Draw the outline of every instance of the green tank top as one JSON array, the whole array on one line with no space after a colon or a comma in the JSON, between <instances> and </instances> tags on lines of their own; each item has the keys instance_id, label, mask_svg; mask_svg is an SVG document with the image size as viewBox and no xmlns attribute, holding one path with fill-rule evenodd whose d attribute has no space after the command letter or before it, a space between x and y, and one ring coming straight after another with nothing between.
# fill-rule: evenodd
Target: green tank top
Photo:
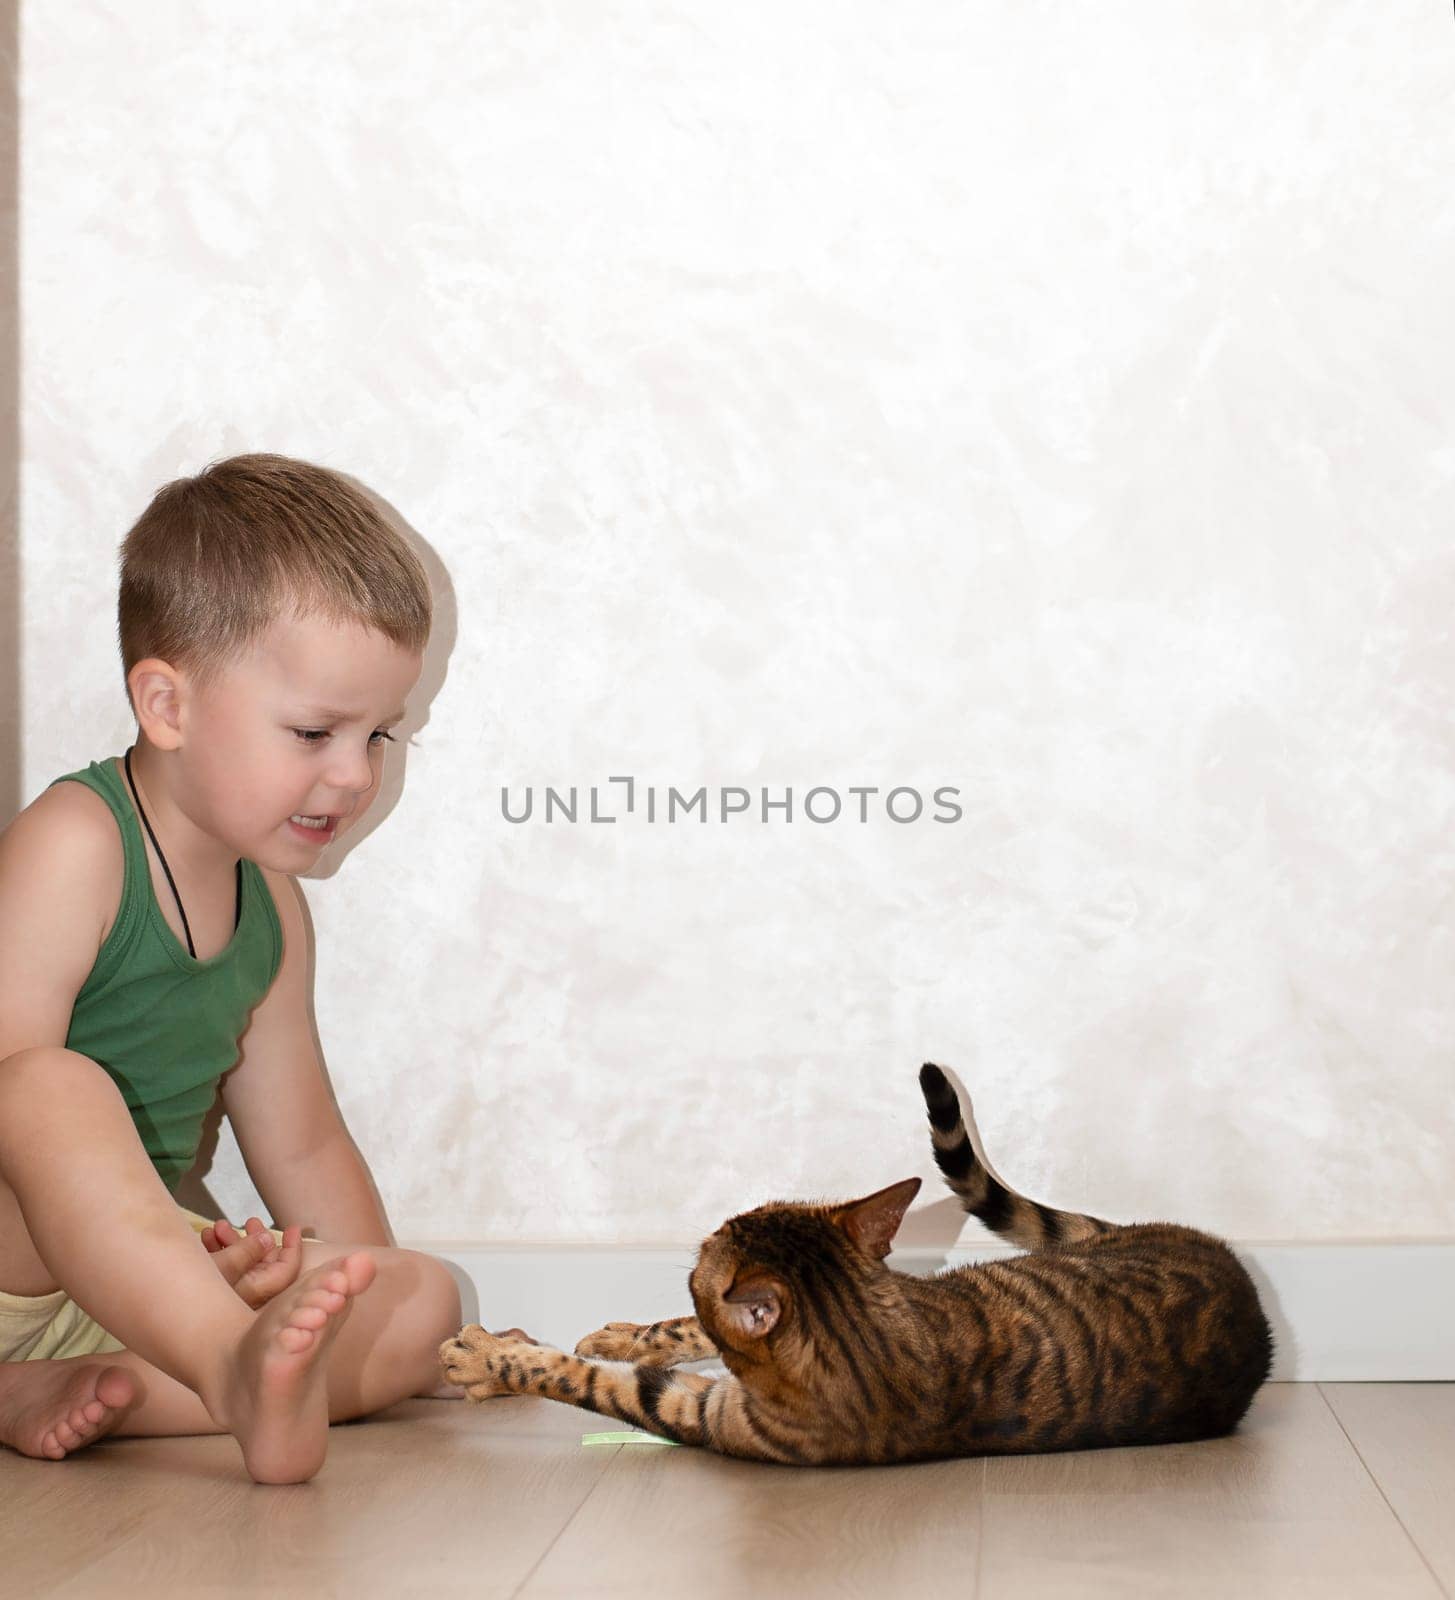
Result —
<instances>
[{"instance_id":1,"label":"green tank top","mask_svg":"<svg viewBox=\"0 0 1455 1600\"><path fill-rule=\"evenodd\" d=\"M66 1046L98 1062L120 1089L147 1154L168 1189L172 1191L195 1162L203 1122L212 1104L220 1077L237 1062L239 1041L254 1007L268 990L282 961L282 932L271 893L257 864L243 860L241 914L231 942L219 953L203 961L192 957L167 924L154 895L141 826L117 763L107 759L53 781L79 781L102 796L118 821L124 848L124 881L116 918L75 1001Z\"/></svg>"}]
</instances>

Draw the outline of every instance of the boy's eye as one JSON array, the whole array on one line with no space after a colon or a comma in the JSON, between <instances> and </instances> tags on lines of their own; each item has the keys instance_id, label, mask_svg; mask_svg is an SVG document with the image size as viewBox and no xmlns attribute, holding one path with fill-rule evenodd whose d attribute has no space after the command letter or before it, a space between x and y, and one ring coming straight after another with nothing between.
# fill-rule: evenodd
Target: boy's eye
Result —
<instances>
[{"instance_id":1,"label":"boy's eye","mask_svg":"<svg viewBox=\"0 0 1455 1600\"><path fill-rule=\"evenodd\" d=\"M292 730L300 741L308 745L317 745L329 737L331 730L293 728ZM380 740L395 742L393 735L386 730L376 729L370 736L370 743Z\"/></svg>"}]
</instances>

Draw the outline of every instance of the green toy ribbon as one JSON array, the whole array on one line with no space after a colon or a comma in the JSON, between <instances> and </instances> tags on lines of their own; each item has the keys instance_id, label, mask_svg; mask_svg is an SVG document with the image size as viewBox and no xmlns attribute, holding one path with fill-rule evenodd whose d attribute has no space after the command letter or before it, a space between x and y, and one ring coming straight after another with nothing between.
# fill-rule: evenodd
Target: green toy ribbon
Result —
<instances>
[{"instance_id":1,"label":"green toy ribbon","mask_svg":"<svg viewBox=\"0 0 1455 1600\"><path fill-rule=\"evenodd\" d=\"M583 1434L582 1439L583 1446L594 1445L663 1445L676 1447L677 1442L640 1431L609 1431Z\"/></svg>"}]
</instances>

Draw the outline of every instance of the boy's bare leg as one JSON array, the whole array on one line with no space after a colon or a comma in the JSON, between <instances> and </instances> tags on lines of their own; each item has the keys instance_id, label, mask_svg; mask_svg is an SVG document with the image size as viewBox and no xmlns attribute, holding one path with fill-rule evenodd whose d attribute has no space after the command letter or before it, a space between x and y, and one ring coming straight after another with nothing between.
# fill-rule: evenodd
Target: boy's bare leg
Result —
<instances>
[{"instance_id":1,"label":"boy's bare leg","mask_svg":"<svg viewBox=\"0 0 1455 1600\"><path fill-rule=\"evenodd\" d=\"M129 1350L67 1358L0 1364L0 1442L29 1455L58 1460L107 1434L122 1437L194 1435L224 1431L195 1393ZM329 1420L335 1423L379 1411L401 1399L439 1389L437 1349L442 1338L456 1331L462 1321L458 1292L445 1267L418 1253L386 1247L368 1247L379 1271L375 1284L351 1311L332 1347L327 1372ZM345 1248L304 1240L301 1269L307 1271L336 1258Z\"/></svg>"},{"instance_id":2,"label":"boy's bare leg","mask_svg":"<svg viewBox=\"0 0 1455 1600\"><path fill-rule=\"evenodd\" d=\"M201 1431L220 1431L192 1392L145 1363L141 1371L156 1381L138 1384L130 1366L141 1359L126 1354L124 1365L106 1352L74 1357L0 1362L0 1443L33 1457L58 1460L116 1429L124 1419L155 1423L128 1431L151 1433L195 1432L199 1412L206 1421ZM272 1235L254 1231L209 1254L225 1281L234 1287L271 1252ZM0 1216L0 1226L14 1237L24 1226L11 1191L0 1185L10 1204ZM162 1385L187 1401L186 1406L155 1404ZM303 1255L296 1243L289 1282L296 1278Z\"/></svg>"},{"instance_id":3,"label":"boy's bare leg","mask_svg":"<svg viewBox=\"0 0 1455 1600\"><path fill-rule=\"evenodd\" d=\"M313 1269L255 1314L242 1303L212 1265L143 1150L119 1091L95 1062L61 1047L35 1047L0 1060L0 1176L13 1191L36 1254L72 1298L135 1353L198 1396L215 1424L236 1436L250 1474L260 1482L298 1482L314 1475L324 1458L328 1428L327 1355L354 1298L367 1290L376 1270L372 1258L359 1252Z\"/></svg>"}]
</instances>

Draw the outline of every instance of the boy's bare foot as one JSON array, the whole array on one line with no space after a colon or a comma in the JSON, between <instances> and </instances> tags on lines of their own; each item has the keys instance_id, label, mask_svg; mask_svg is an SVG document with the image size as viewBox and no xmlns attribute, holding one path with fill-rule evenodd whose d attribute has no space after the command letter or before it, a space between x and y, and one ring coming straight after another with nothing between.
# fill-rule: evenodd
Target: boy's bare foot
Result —
<instances>
[{"instance_id":1,"label":"boy's bare foot","mask_svg":"<svg viewBox=\"0 0 1455 1600\"><path fill-rule=\"evenodd\" d=\"M376 1264L367 1252L357 1252L314 1269L259 1310L221 1374L218 1394L201 1396L215 1420L238 1440L248 1471L256 1482L274 1484L304 1482L318 1471L326 1453L328 1425L327 1354L356 1296L365 1292L375 1278Z\"/></svg>"},{"instance_id":2,"label":"boy's bare foot","mask_svg":"<svg viewBox=\"0 0 1455 1600\"><path fill-rule=\"evenodd\" d=\"M135 1378L126 1368L108 1364L101 1357L94 1363L39 1361L0 1364L0 1442L30 1457L58 1460L101 1437L120 1421L120 1414L138 1398Z\"/></svg>"}]
</instances>

